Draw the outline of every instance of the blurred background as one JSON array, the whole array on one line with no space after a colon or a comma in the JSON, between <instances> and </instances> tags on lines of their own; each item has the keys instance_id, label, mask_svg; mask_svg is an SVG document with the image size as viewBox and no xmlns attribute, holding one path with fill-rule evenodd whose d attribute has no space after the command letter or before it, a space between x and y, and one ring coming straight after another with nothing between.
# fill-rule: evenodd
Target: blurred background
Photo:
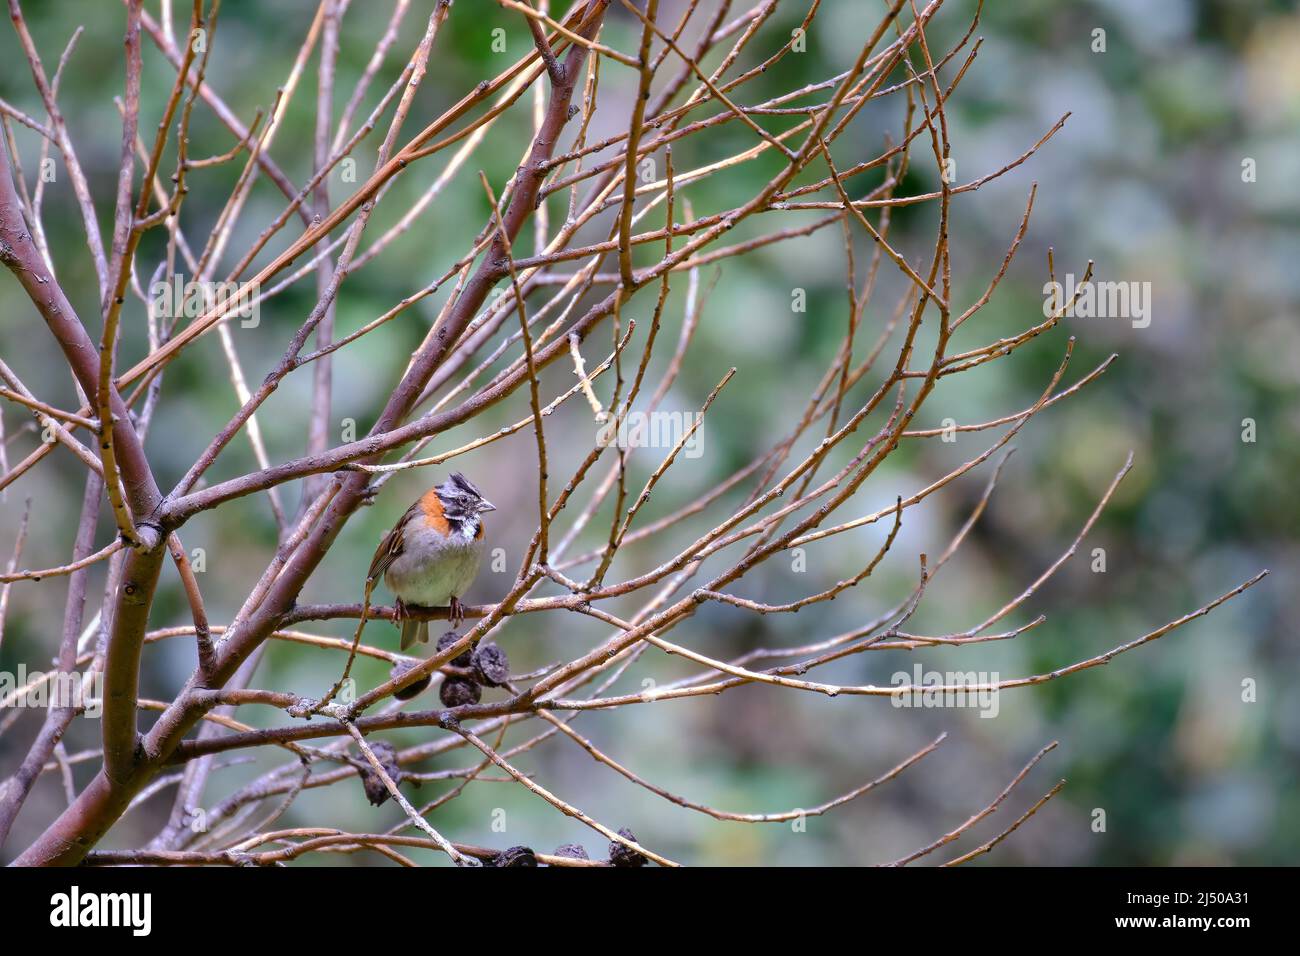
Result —
<instances>
[{"instance_id":1,"label":"blurred background","mask_svg":"<svg viewBox=\"0 0 1300 956\"><path fill-rule=\"evenodd\" d=\"M1065 128L1016 170L954 200L951 236L955 299L962 309L984 292L1019 224L1032 182L1039 186L1025 242L990 305L963 327L952 350L972 349L1041 321L1049 246L1058 273L1151 284L1150 325L1111 318L1072 318L1009 357L943 381L915 427L983 421L1023 410L1038 397L1076 336L1067 384L1118 353L1102 378L1029 421L972 536L932 584L909 629L935 635L972 627L1017 595L1069 546L1131 449L1135 466L1074 558L1003 625L1048 619L1018 639L968 647L858 654L809 675L828 682L888 684L899 670L982 671L1005 679L1051 671L1133 639L1216 598L1265 567L1273 575L1223 608L1104 666L1000 696L995 719L964 709L897 710L885 699L812 695L760 687L579 716L574 728L643 777L692 800L737 813L816 806L881 774L946 731L945 743L896 781L799 827L719 822L636 788L560 736L519 757L517 764L561 797L678 861L733 865L882 863L936 839L988 804L1042 745L1061 741L993 816L953 846L961 853L992 837L1064 777L1065 790L982 862L1008 864L1284 864L1300 860L1300 703L1295 639L1300 402L1300 232L1300 14L1292 3L1263 0L1026 0L986 4L976 33L984 43L947 109L958 183L1011 163L1069 111ZM643 514L651 521L698 497L784 435L839 346L845 323L844 242L838 225L706 269L700 331L664 410L694 412L729 367L740 370L705 420L700 456L677 463ZM919 553L938 556L980 498L992 460L907 512L897 543L869 582L793 617L708 605L670 638L724 660L759 646L798 645L851 630L887 611L916 585ZM336 327L350 332L446 271L488 214L478 169L501 191L531 135L530 96L509 112L410 232L343 286ZM48 71L78 24L86 27L63 78L60 100L104 223L110 223L120 137L121 6L30 2L24 9ZM246 123L287 77L315 4L223 2L207 78ZM169 489L237 407L218 342L209 336L170 367L147 444L160 484ZM532 46L518 13L461 0L444 26L403 138ZM463 842L544 849L572 841L603 857L604 840L510 783L475 782L432 821ZM263 495L201 515L183 529L186 547L205 549L204 593L213 622L228 622L275 548L275 528ZM366 432L447 295L441 291L336 357L333 443ZM491 602L508 586L535 523L535 445L529 429L456 462L501 508L488 529L506 572L483 571L467 600ZM34 518L20 565L39 568L67 561L85 469L62 449L0 500L0 560L6 560L28 498ZM847 69L884 4L826 0L800 52L736 94L747 105ZM402 474L349 523L302 595L303 602L356 600L376 541L441 470ZM810 545L801 573L785 559L764 565L734 590L776 604L828 587L865 564L887 530L877 525ZM0 354L44 400L73 409L77 399L60 354L15 282L0 277ZM986 449L1001 431L904 443L842 513L845 519L886 507ZM43 669L57 649L66 578L9 589L0 670ZM95 280L72 192L59 162L44 219L60 280L96 337ZM606 628L574 614L518 618L497 635L518 673L577 656L606 635ZM260 382L316 300L310 278L264 306L258 327L232 330L249 382ZM380 831L401 821L397 806L369 807L358 783L307 791L279 824ZM338 676L339 654L274 643L252 685L318 695ZM260 415L272 462L304 454L310 374L297 373ZM295 183L309 179L316 96L313 57L271 152ZM780 168L770 155L681 190L698 216L743 203ZM337 111L369 58L392 6L355 2L343 21ZM876 155L900 132L901 98L867 107L833 149L840 168ZM191 245L205 241L243 162L195 172L182 218ZM595 437L589 408L572 401L547 421L554 480L566 480ZM190 639L149 645L141 693L169 700L194 667ZM32 115L45 118L13 31L0 31L0 95ZM625 130L635 74L605 63L593 140ZM734 122L673 147L678 172L747 148L754 135ZM39 782L0 857L11 859L64 804L57 773ZM397 180L366 234L373 241L446 167L442 153ZM610 581L653 567L708 528L700 519L621 554ZM163 825L175 790L168 788L121 820L102 846L136 847ZM938 209L929 203L896 213L894 243L915 262L928 262ZM253 190L225 268L283 208L283 197L262 177ZM16 769L43 717L37 709L0 715L0 776ZM693 673L679 660L649 649L613 690L627 693ZM855 353L863 355L888 317L906 281L886 262ZM807 5L783 2L740 61L747 68L787 40ZM143 130L150 132L175 75L146 38ZM419 0L365 105L370 110L418 41L430 4ZM441 451L528 414L524 389L483 418L437 439ZM937 57L968 30L975 3L949 0L928 35ZM220 771L206 792L208 806L283 758L279 751ZM223 153L234 140L202 104L191 127L191 155ZM23 408L0 406L11 465L39 442ZM190 613L169 565L150 626L185 625ZM923 134L900 195L939 188ZM143 310L137 300L126 310L121 367L145 353ZM217 482L257 467L242 436L208 473ZM640 28L615 4L602 40L633 52ZM677 341L688 283L677 274L665 314L665 343ZM72 754L97 746L98 722L77 720L66 739ZM30 188L40 140L14 128ZM387 677L386 665L363 659L354 672L363 691ZM608 505L572 550L580 554L608 534ZM632 455L630 487L643 483L663 452ZM263 727L286 720L268 708L244 708L239 719ZM771 214L741 225L728 243L775 229ZM654 294L644 292L628 310L644 334ZM417 769L464 767L477 756L460 750ZM372 167L377 133L357 149L359 181ZM163 251L156 234L141 249L143 279ZM428 728L381 735L404 746L432 738ZM395 649L396 631L372 623L366 640ZM573 381L558 365L542 381L552 396ZM376 862L363 855L310 857L312 865ZM351 636L349 622L311 625L313 633ZM607 328L589 340L588 361L608 350ZM880 181L876 172L849 182L855 197ZM91 614L103 590L103 567L91 576ZM418 805L451 784L407 790ZM855 225L860 280L870 252ZM879 380L879 370L850 395L860 403ZM791 311L793 290L806 290L807 312ZM661 346L650 374L662 373L671 348ZM664 19L673 23L683 4L664 0ZM331 177L334 202L355 187ZM791 212L781 227L825 214ZM97 764L74 765L81 786ZM527 228L515 255L534 250ZM548 204L554 225L566 196Z\"/></svg>"}]
</instances>

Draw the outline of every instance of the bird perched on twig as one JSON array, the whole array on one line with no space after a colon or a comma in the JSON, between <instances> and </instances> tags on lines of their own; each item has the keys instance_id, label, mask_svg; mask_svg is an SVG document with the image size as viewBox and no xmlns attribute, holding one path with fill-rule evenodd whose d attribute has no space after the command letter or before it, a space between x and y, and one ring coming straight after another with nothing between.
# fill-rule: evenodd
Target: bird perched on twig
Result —
<instances>
[{"instance_id":1,"label":"bird perched on twig","mask_svg":"<svg viewBox=\"0 0 1300 956\"><path fill-rule=\"evenodd\" d=\"M401 650L405 650L418 641L428 641L428 623L407 618L407 606L432 607L448 605L453 628L463 620L463 608L459 599L477 575L484 548L483 514L497 509L461 473L452 473L445 482L432 488L417 500L383 539L373 557L367 580L368 592L380 575L395 596L396 620L402 623Z\"/></svg>"}]
</instances>

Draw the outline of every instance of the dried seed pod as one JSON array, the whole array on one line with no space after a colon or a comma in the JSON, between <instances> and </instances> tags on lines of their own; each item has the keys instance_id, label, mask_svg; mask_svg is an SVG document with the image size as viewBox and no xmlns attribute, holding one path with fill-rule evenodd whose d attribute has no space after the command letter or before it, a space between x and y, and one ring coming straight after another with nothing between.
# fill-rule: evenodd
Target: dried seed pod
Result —
<instances>
[{"instance_id":1,"label":"dried seed pod","mask_svg":"<svg viewBox=\"0 0 1300 956\"><path fill-rule=\"evenodd\" d=\"M365 766L359 769L365 793L371 805L379 806L388 800L391 795L383 779L366 760ZM395 784L400 783L402 778L402 771L398 763L396 750L387 742L379 741L370 745L374 755Z\"/></svg>"},{"instance_id":2,"label":"dried seed pod","mask_svg":"<svg viewBox=\"0 0 1300 956\"><path fill-rule=\"evenodd\" d=\"M435 648L439 654L461 638L454 630L449 630L440 637ZM456 667L469 668L472 664L472 650L467 650L448 662Z\"/></svg>"},{"instance_id":3,"label":"dried seed pod","mask_svg":"<svg viewBox=\"0 0 1300 956\"><path fill-rule=\"evenodd\" d=\"M472 665L482 684L494 687L502 686L509 678L509 660L505 651L493 641L482 641L472 655Z\"/></svg>"},{"instance_id":4,"label":"dried seed pod","mask_svg":"<svg viewBox=\"0 0 1300 956\"><path fill-rule=\"evenodd\" d=\"M526 846L514 846L500 852L493 857L489 865L493 867L537 867L538 863L533 850Z\"/></svg>"},{"instance_id":5,"label":"dried seed pod","mask_svg":"<svg viewBox=\"0 0 1300 956\"><path fill-rule=\"evenodd\" d=\"M481 698L481 687L473 678L447 677L440 687L440 698L445 707L450 707L478 703Z\"/></svg>"},{"instance_id":6,"label":"dried seed pod","mask_svg":"<svg viewBox=\"0 0 1300 956\"><path fill-rule=\"evenodd\" d=\"M555 848L552 855L562 857L586 860L590 859L584 847L578 844L564 844Z\"/></svg>"},{"instance_id":7,"label":"dried seed pod","mask_svg":"<svg viewBox=\"0 0 1300 956\"><path fill-rule=\"evenodd\" d=\"M611 841L609 845L609 861L612 865L620 867L637 867L645 865L648 861L644 855L616 841ZM637 842L636 838L630 829L624 827L618 831L618 835L632 842Z\"/></svg>"},{"instance_id":8,"label":"dried seed pod","mask_svg":"<svg viewBox=\"0 0 1300 956\"><path fill-rule=\"evenodd\" d=\"M422 678L398 691L393 695L396 699L405 701L413 698L429 687L431 682L431 674ZM403 660L395 663L390 671L390 678L395 679L417 666L419 662Z\"/></svg>"}]
</instances>

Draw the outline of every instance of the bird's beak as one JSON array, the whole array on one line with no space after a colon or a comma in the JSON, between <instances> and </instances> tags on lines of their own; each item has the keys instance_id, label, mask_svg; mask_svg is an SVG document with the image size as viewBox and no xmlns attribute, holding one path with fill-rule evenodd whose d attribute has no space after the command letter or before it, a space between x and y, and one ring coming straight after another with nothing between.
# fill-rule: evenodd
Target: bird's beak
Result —
<instances>
[{"instance_id":1,"label":"bird's beak","mask_svg":"<svg viewBox=\"0 0 1300 956\"><path fill-rule=\"evenodd\" d=\"M497 510L497 506L486 500L481 500L478 509L481 512L489 512Z\"/></svg>"}]
</instances>

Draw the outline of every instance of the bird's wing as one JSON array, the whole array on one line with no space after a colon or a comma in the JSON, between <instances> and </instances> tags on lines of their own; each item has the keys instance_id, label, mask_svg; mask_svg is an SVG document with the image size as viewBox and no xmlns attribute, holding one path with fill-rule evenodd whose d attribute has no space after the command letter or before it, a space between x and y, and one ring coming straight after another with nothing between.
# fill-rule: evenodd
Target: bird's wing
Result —
<instances>
[{"instance_id":1,"label":"bird's wing","mask_svg":"<svg viewBox=\"0 0 1300 956\"><path fill-rule=\"evenodd\" d=\"M407 511L380 543L374 554L368 573L367 582L373 582L384 574L396 558L403 553L405 541L405 527L418 511L420 506L417 500Z\"/></svg>"}]
</instances>

